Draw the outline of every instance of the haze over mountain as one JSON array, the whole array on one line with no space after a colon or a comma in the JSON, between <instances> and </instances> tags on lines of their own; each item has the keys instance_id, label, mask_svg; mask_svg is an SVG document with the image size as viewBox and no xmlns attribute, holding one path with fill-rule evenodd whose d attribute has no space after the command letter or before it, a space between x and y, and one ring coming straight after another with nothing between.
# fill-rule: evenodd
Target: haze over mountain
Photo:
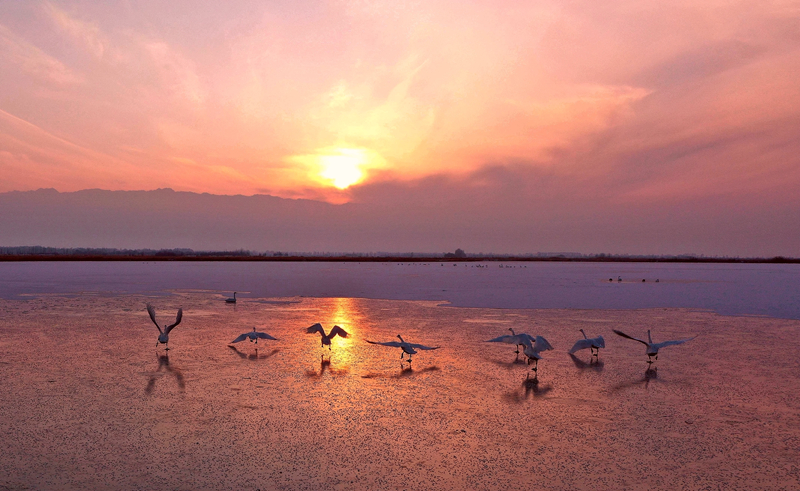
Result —
<instances>
[{"instance_id":1,"label":"haze over mountain","mask_svg":"<svg viewBox=\"0 0 800 491\"><path fill-rule=\"evenodd\" d=\"M250 249L255 251L332 252L444 252L460 247L470 252L521 253L544 251L570 251L586 253L669 254L688 253L739 256L800 256L800 211L796 208L774 206L766 195L761 207L745 207L724 199L671 203L614 201L605 196L553 195L554 184L535 192L524 184L536 181L528 176L524 179L510 171L497 169L458 183L441 177L403 185L396 183L357 189L358 201L340 205L304 199L287 199L264 195L246 196L211 195L161 189L153 191L117 191L91 190L63 193L50 189L0 194L0 246L41 245L62 247L168 248L185 247L200 250Z\"/></svg>"}]
</instances>

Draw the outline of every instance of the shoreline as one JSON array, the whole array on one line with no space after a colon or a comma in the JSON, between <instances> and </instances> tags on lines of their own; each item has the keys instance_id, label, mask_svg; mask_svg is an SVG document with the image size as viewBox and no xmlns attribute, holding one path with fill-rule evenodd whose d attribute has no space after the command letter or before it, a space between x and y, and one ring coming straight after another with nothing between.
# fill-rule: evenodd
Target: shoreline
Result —
<instances>
[{"instance_id":1,"label":"shoreline","mask_svg":"<svg viewBox=\"0 0 800 491\"><path fill-rule=\"evenodd\" d=\"M217 255L84 255L33 254L29 255L0 255L0 262L86 262L177 261L200 262L371 262L375 263L406 262L425 263L430 262L443 263L480 262L561 262L584 263L664 263L673 264L677 263L716 264L800 264L800 258L775 257L771 258L696 258L662 257L644 258L627 256L613 257L576 258L559 256L539 257L491 256L458 258L440 257L372 256L251 256Z\"/></svg>"}]
</instances>

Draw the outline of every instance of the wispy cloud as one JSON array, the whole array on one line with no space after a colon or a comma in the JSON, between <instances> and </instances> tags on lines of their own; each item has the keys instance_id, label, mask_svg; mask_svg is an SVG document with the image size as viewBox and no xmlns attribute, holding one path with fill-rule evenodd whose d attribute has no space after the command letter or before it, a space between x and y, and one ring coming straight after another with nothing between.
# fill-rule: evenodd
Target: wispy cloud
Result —
<instances>
[{"instance_id":1,"label":"wispy cloud","mask_svg":"<svg viewBox=\"0 0 800 491\"><path fill-rule=\"evenodd\" d=\"M5 67L18 70L26 75L34 77L36 80L63 85L77 84L83 82L83 77L71 70L62 62L16 34L7 27L0 23L0 59Z\"/></svg>"},{"instance_id":2,"label":"wispy cloud","mask_svg":"<svg viewBox=\"0 0 800 491\"><path fill-rule=\"evenodd\" d=\"M52 3L47 2L43 5L45 11L59 28L73 39L79 43L93 56L99 59L102 59L107 50L108 41L101 32L97 24L80 20L70 16L67 12L59 8Z\"/></svg>"}]
</instances>

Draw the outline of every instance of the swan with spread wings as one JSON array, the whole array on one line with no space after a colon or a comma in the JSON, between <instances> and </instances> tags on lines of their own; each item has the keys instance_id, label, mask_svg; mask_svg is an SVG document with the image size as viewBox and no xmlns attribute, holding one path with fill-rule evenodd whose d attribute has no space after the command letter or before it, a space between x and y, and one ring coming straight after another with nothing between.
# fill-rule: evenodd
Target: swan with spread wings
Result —
<instances>
[{"instance_id":1,"label":"swan with spread wings","mask_svg":"<svg viewBox=\"0 0 800 491\"><path fill-rule=\"evenodd\" d=\"M325 333L323 326L319 323L315 323L315 324L307 328L306 332L309 334L317 332L321 335L321 347L328 346L329 350L331 350L331 339L338 335L344 338L348 338L348 333L344 329L337 325L332 328L328 334Z\"/></svg>"},{"instance_id":2,"label":"swan with spread wings","mask_svg":"<svg viewBox=\"0 0 800 491\"><path fill-rule=\"evenodd\" d=\"M648 337L648 341L636 338L614 329L613 332L622 337L637 341L645 345L646 347L646 353L648 357L648 364L652 364L653 362L652 358L658 359L658 355L659 349L669 346L682 344L695 338L695 337L678 340L665 341L660 343L653 343L650 330L647 331Z\"/></svg>"},{"instance_id":3,"label":"swan with spread wings","mask_svg":"<svg viewBox=\"0 0 800 491\"><path fill-rule=\"evenodd\" d=\"M600 336L593 338L588 338L583 329L579 329L585 339L579 339L568 352L569 354L573 354L578 351L589 348L592 355L599 358L599 348L605 348L604 338Z\"/></svg>"},{"instance_id":4,"label":"swan with spread wings","mask_svg":"<svg viewBox=\"0 0 800 491\"><path fill-rule=\"evenodd\" d=\"M524 347L525 343L528 342L532 343L536 340L534 337L526 333L516 334L513 328L508 328L512 335L506 335L491 339L486 342L500 342L509 344L513 344L517 346L515 353L519 355L519 348L520 346Z\"/></svg>"},{"instance_id":5,"label":"swan with spread wings","mask_svg":"<svg viewBox=\"0 0 800 491\"><path fill-rule=\"evenodd\" d=\"M367 340L368 343L390 347L401 348L401 361L407 353L408 356L408 361L410 364L412 360L411 356L417 353L417 350L434 350L440 347L431 347L419 344L409 343L404 341L401 335L396 335L400 340L399 342L395 341L385 342L376 342Z\"/></svg>"},{"instance_id":6,"label":"swan with spread wings","mask_svg":"<svg viewBox=\"0 0 800 491\"><path fill-rule=\"evenodd\" d=\"M531 370L537 373L538 377L538 361L542 358L541 351L552 350L554 349L544 337L540 336L536 336L532 344L530 340L525 339L523 352L527 358L527 365L534 363L534 366Z\"/></svg>"},{"instance_id":7,"label":"swan with spread wings","mask_svg":"<svg viewBox=\"0 0 800 491\"><path fill-rule=\"evenodd\" d=\"M231 343L237 343L248 339L252 342L255 342L257 344L259 339L276 340L278 339L270 335L262 332L257 332L255 327L253 327L253 331L244 333L234 339Z\"/></svg>"},{"instance_id":8,"label":"swan with spread wings","mask_svg":"<svg viewBox=\"0 0 800 491\"><path fill-rule=\"evenodd\" d=\"M171 348L168 347L169 333L182 321L182 307L178 310L175 322L170 325L165 325L163 331L156 320L154 307L150 303L146 304L148 313L152 321L156 326L160 333L157 340L156 346L157 348L159 343L166 345L166 352Z\"/></svg>"}]
</instances>

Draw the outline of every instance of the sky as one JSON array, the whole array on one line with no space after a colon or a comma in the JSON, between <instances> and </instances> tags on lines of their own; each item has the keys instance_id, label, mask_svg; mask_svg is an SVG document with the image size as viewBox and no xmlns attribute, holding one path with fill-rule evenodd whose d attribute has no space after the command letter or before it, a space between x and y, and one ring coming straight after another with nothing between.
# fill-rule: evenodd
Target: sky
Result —
<instances>
[{"instance_id":1,"label":"sky","mask_svg":"<svg viewBox=\"0 0 800 491\"><path fill-rule=\"evenodd\" d=\"M529 252L551 248L576 252L754 254L800 254L800 1L424 1L165 1L51 2L5 0L0 9L0 193L53 188L63 193L95 188L116 191L170 189L220 195L266 195L357 205L395 215L397 210L417 210L396 218L412 238L408 246L424 251L443 243L427 221L464 224L463 239L479 247L504 248ZM495 223L491 240L481 242L481 227ZM510 237L524 228L522 239Z\"/></svg>"}]
</instances>

